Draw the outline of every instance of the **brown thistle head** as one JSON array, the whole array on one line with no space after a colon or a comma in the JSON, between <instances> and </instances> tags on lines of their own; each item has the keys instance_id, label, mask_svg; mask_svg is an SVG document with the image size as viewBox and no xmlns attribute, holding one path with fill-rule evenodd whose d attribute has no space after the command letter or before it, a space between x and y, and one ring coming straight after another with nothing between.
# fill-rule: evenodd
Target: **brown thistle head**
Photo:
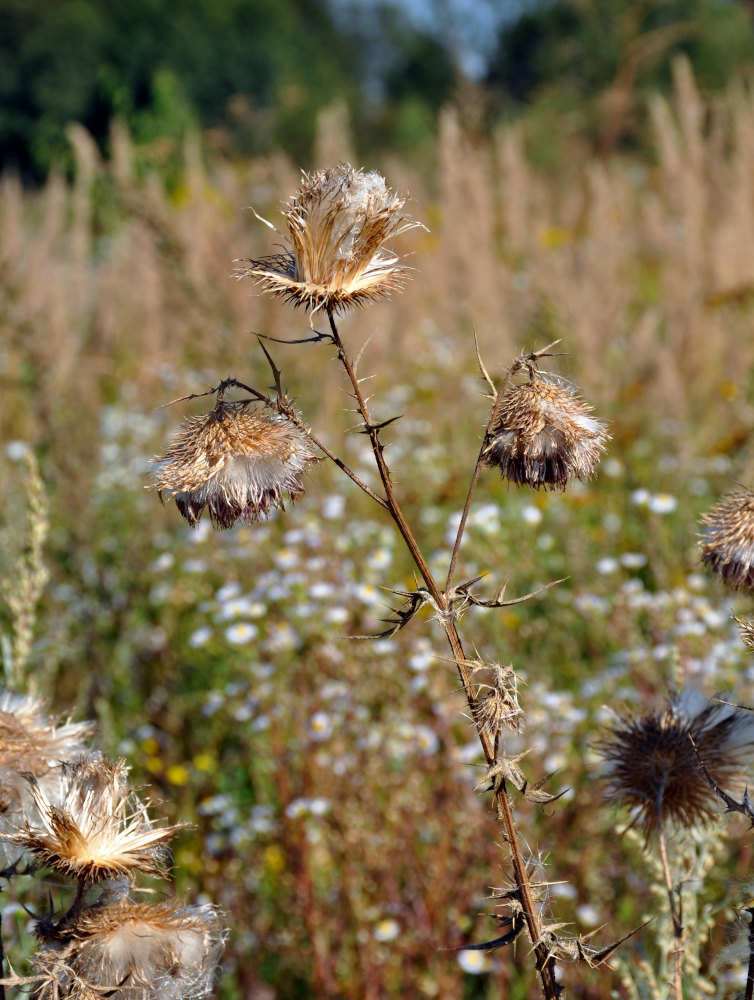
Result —
<instances>
[{"instance_id":1,"label":"brown thistle head","mask_svg":"<svg viewBox=\"0 0 754 1000\"><path fill-rule=\"evenodd\" d=\"M734 615L732 617L733 621L738 628L740 637L742 641L750 650L754 651L754 618L748 617L741 617Z\"/></svg>"},{"instance_id":2,"label":"brown thistle head","mask_svg":"<svg viewBox=\"0 0 754 1000\"><path fill-rule=\"evenodd\" d=\"M754 493L746 488L725 496L702 517L701 558L702 563L718 574L727 585L738 590L754 590Z\"/></svg>"},{"instance_id":3,"label":"brown thistle head","mask_svg":"<svg viewBox=\"0 0 754 1000\"><path fill-rule=\"evenodd\" d=\"M621 718L596 746L605 761L604 777L608 798L632 810L648 836L659 826L669 821L684 827L704 824L719 813L718 800L700 765L700 760L711 777L722 789L733 793L743 791L754 755L754 714L720 702L708 702L698 691L690 690L675 697L665 710Z\"/></svg>"},{"instance_id":4,"label":"brown thistle head","mask_svg":"<svg viewBox=\"0 0 754 1000\"><path fill-rule=\"evenodd\" d=\"M591 476L608 439L605 423L590 415L592 408L580 399L573 388L565 383L546 379L536 372L531 372L528 382L512 386L505 395L496 421L491 429L485 455L486 464L500 469L503 478L517 484L525 484L537 488L564 488L571 477L583 480Z\"/></svg>"},{"instance_id":5,"label":"brown thistle head","mask_svg":"<svg viewBox=\"0 0 754 1000\"><path fill-rule=\"evenodd\" d=\"M248 403L228 402L220 400L210 413L186 421L164 456L154 460L151 474L153 481L152 488L174 499L180 512L193 527L197 524L206 508L215 527L228 529L238 521L250 523L267 514L273 506L283 509L286 494L293 500L303 492L301 477L308 463L317 460L312 443L303 430L283 416L269 414L259 407L250 407Z\"/></svg>"},{"instance_id":6,"label":"brown thistle head","mask_svg":"<svg viewBox=\"0 0 754 1000\"><path fill-rule=\"evenodd\" d=\"M35 857L38 863L82 882L95 883L101 880L133 876L137 871L158 876L166 873L168 843L180 826L156 828L148 816L146 807L128 787L125 761L111 762L99 754L93 753L61 766L58 793L54 802L32 775L26 775L35 808L34 815L27 815L23 822L0 833L0 840L17 845Z\"/></svg>"},{"instance_id":7,"label":"brown thistle head","mask_svg":"<svg viewBox=\"0 0 754 1000\"><path fill-rule=\"evenodd\" d=\"M236 277L250 276L259 282L264 290L283 298L294 306L340 312L386 295L401 288L406 276L406 269L395 254L384 246L388 240L421 225L402 212L406 200L388 189L383 178L376 172L364 172L342 163L337 166L302 175L301 188L290 200L283 213L287 225L289 245L283 253L254 260L243 261L236 271Z\"/></svg>"},{"instance_id":8,"label":"brown thistle head","mask_svg":"<svg viewBox=\"0 0 754 1000\"><path fill-rule=\"evenodd\" d=\"M36 815L35 805L29 784L24 775L32 774L36 781L54 801L58 790L61 760L82 754L93 729L91 723L74 723L69 720L56 724L56 720L49 716L45 703L33 697L0 692L0 816L4 828L20 825L25 817ZM0 843L0 867L6 868L20 857L21 851L9 843Z\"/></svg>"},{"instance_id":9,"label":"brown thistle head","mask_svg":"<svg viewBox=\"0 0 754 1000\"><path fill-rule=\"evenodd\" d=\"M37 1000L64 998L71 1000L91 1000L115 994L121 1000L198 1000L211 994L213 974L224 947L224 930L217 913L211 906L186 907L175 899L153 904L143 904L123 900L113 905L91 907L68 931L68 940L42 949L34 958Z\"/></svg>"}]
</instances>

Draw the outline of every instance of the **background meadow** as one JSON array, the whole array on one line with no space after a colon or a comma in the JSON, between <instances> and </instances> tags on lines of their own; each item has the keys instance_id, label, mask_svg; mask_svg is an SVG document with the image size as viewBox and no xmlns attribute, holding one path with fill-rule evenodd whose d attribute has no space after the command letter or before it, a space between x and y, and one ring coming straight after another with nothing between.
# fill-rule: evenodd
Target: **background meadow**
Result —
<instances>
[{"instance_id":1,"label":"background meadow","mask_svg":"<svg viewBox=\"0 0 754 1000\"><path fill-rule=\"evenodd\" d=\"M488 804L473 791L482 773L479 749L439 629L417 619L395 637L372 641L347 638L379 630L392 589L411 589L414 574L386 519L327 462L312 469L304 498L265 523L216 534L204 522L194 531L147 490L148 465L185 414L202 412L202 401L162 404L231 376L264 387L271 377L253 331L286 338L306 337L306 321L231 276L233 260L268 253L272 236L248 208L278 223L279 206L298 185L298 163L279 150L251 157L225 154L192 129L170 147L170 171L149 160L122 123L114 124L106 157L82 125L67 130L75 166L28 190L11 170L0 178L0 315L2 575L11 589L23 583L29 533L49 528L43 551L47 573L28 661L11 681L99 723L102 750L124 755L167 819L191 822L175 850L177 890L222 905L231 931L218 995L227 998L532 997L526 952L454 952L458 946L495 937L493 889L506 887L504 856ZM404 415L385 435L399 493L434 563L446 562L488 409L475 358L474 334L487 367L497 378L517 353L562 338L557 366L611 424L610 450L595 480L560 495L510 489L489 469L483 476L457 578L484 574L491 594L506 580L510 597L564 576L567 580L526 603L499 611L468 609L466 630L480 651L519 670L528 728L520 743L533 781L553 770L564 797L544 809L523 803L518 820L553 885L553 912L583 934L607 924L600 941L616 938L659 909L638 838L615 836L627 823L603 802L593 745L616 710L662 704L675 684L754 703L754 666L729 617L750 608L699 570L698 518L722 493L751 482L754 387L754 97L742 83L713 99L701 96L688 60L674 63L672 93L649 100L646 151L597 155L587 143L573 143L556 168L533 164L527 121L479 133L449 105L425 159L380 153L369 158L428 227L403 237L414 271L404 293L342 321L342 336L363 352L378 416ZM731 819L712 868L691 878L700 940L699 995L733 996L742 989L741 968L725 950L751 867L751 833ZM269 348L308 423L370 483L375 480L365 438L347 432L354 422L341 374L321 343ZM317 116L313 162L359 161L344 105L333 103ZM617 960L611 969L563 971L581 998L633 997ZM624 960L658 965L655 923L624 947ZM29 512L27 455L39 462L47 509ZM14 899L2 909L6 934L23 933L28 917Z\"/></svg>"}]
</instances>

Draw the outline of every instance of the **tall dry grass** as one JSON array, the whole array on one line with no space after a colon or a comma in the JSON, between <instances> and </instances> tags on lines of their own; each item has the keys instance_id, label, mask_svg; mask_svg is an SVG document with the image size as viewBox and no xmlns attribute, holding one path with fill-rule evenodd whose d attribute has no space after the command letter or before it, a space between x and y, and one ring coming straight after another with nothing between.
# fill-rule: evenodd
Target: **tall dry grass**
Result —
<instances>
[{"instance_id":1,"label":"tall dry grass","mask_svg":"<svg viewBox=\"0 0 754 1000\"><path fill-rule=\"evenodd\" d=\"M374 310L360 329L381 331L374 350L388 355L397 340L420 362L442 351L452 368L471 372L472 327L491 365L552 335L563 336L576 374L592 398L615 409L641 400L631 411L655 420L670 416L696 428L700 448L711 450L749 427L749 410L731 396L754 360L748 329L754 297L754 189L754 96L738 89L712 106L700 97L687 63L677 64L673 100L653 99L654 161L576 158L551 175L535 171L526 160L524 127L504 129L489 140L465 134L457 108L442 114L433 176L418 176L400 162L382 163L394 187L411 192L416 216L429 221L431 232L412 237L418 267L413 293ZM265 237L247 205L270 217L297 179L297 168L281 154L249 163L205 157L196 136L185 141L181 183L168 194L158 175L137 176L134 152L122 126L113 131L111 159L104 163L89 136L77 125L70 131L77 167L72 185L53 175L41 192L26 192L12 173L0 182L0 327L2 331L3 435L46 443L68 479L86 474L86 455L74 451L102 401L131 390L150 402L155 375L167 366L224 374L252 329L289 336L292 322L276 307L230 277L232 259L261 253ZM318 149L348 152L341 113L322 117ZM340 409L331 392L339 379L333 368L317 392L326 419Z\"/></svg>"}]
</instances>

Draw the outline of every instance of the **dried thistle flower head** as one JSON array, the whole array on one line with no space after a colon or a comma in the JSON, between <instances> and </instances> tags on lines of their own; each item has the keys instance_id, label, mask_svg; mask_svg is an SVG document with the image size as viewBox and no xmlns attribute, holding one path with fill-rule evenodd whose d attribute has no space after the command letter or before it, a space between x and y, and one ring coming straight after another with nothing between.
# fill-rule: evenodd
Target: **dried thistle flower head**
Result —
<instances>
[{"instance_id":1,"label":"dried thistle flower head","mask_svg":"<svg viewBox=\"0 0 754 1000\"><path fill-rule=\"evenodd\" d=\"M746 489L725 495L702 519L701 562L718 574L727 585L738 590L754 590L754 492Z\"/></svg>"},{"instance_id":2,"label":"dried thistle flower head","mask_svg":"<svg viewBox=\"0 0 754 1000\"><path fill-rule=\"evenodd\" d=\"M477 688L477 698L473 714L474 719L478 726L486 731L493 740L505 729L521 732L524 727L524 713L518 702L518 681L513 667L481 661L465 661L472 668Z\"/></svg>"},{"instance_id":3,"label":"dried thistle flower head","mask_svg":"<svg viewBox=\"0 0 754 1000\"><path fill-rule=\"evenodd\" d=\"M33 855L40 864L82 881L93 883L103 879L116 879L140 871L147 874L165 875L167 860L167 845L179 826L155 828L144 805L127 786L127 768L124 761L111 762L99 754L93 753L61 766L56 806L32 774L26 776L37 813L36 817L27 816L23 823L7 832L0 832L0 839L19 846Z\"/></svg>"},{"instance_id":4,"label":"dried thistle flower head","mask_svg":"<svg viewBox=\"0 0 754 1000\"><path fill-rule=\"evenodd\" d=\"M741 617L734 615L732 620L738 628L742 642L750 649L754 651L754 618L748 617Z\"/></svg>"},{"instance_id":5,"label":"dried thistle flower head","mask_svg":"<svg viewBox=\"0 0 754 1000\"><path fill-rule=\"evenodd\" d=\"M564 488L572 475L582 480L591 476L608 439L605 423L589 415L592 408L580 399L573 388L563 382L547 380L538 373L532 373L529 381L511 387L504 397L497 421L491 429L485 460L489 466L499 468L503 477L516 484L526 484L537 488Z\"/></svg>"},{"instance_id":6,"label":"dried thistle flower head","mask_svg":"<svg viewBox=\"0 0 754 1000\"><path fill-rule=\"evenodd\" d=\"M249 276L258 281L264 289L297 306L341 312L388 294L402 287L406 272L396 255L385 247L386 241L420 225L402 212L406 200L388 189L383 178L375 172L364 172L342 163L337 166L303 175L300 189L290 200L283 214L286 220L290 248L281 254L243 262L236 272L237 277Z\"/></svg>"},{"instance_id":7,"label":"dried thistle flower head","mask_svg":"<svg viewBox=\"0 0 754 1000\"><path fill-rule=\"evenodd\" d=\"M223 950L224 931L217 913L211 906L185 907L179 901L169 900L153 905L136 903L125 900L114 905L92 908L70 929L71 939L63 948L58 943L39 952L35 959L38 1000L62 999L87 1000L115 995L120 1000L198 1000L211 994L213 974Z\"/></svg>"},{"instance_id":8,"label":"dried thistle flower head","mask_svg":"<svg viewBox=\"0 0 754 1000\"><path fill-rule=\"evenodd\" d=\"M660 824L672 821L684 827L703 824L719 812L716 796L700 766L700 759L713 780L728 793L742 792L745 787L754 749L754 714L727 704L707 701L698 691L689 690L673 698L665 711L651 711L638 716L622 718L596 746L606 763L604 774L608 797L633 810L648 837Z\"/></svg>"},{"instance_id":9,"label":"dried thistle flower head","mask_svg":"<svg viewBox=\"0 0 754 1000\"><path fill-rule=\"evenodd\" d=\"M4 828L20 825L24 816L36 815L29 784L23 775L31 773L39 784L54 801L59 786L60 760L82 754L94 728L92 724L67 721L58 724L49 716L44 702L30 696L22 696L5 691L0 693L0 815ZM0 867L7 868L19 859L22 852L10 844L0 842Z\"/></svg>"},{"instance_id":10,"label":"dried thistle flower head","mask_svg":"<svg viewBox=\"0 0 754 1000\"><path fill-rule=\"evenodd\" d=\"M206 507L213 524L226 530L240 520L248 524L269 513L272 507L283 508L285 493L293 500L303 492L301 476L309 462L317 461L312 443L303 430L285 417L269 414L262 409L245 403L219 401L211 413L186 420L164 457L153 460L152 488L174 499L180 512L192 526L197 525Z\"/></svg>"}]
</instances>

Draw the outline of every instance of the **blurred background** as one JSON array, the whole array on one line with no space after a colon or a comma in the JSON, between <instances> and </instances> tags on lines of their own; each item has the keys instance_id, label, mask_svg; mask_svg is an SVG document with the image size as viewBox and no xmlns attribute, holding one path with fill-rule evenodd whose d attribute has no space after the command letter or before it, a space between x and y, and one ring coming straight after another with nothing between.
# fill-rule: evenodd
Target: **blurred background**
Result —
<instances>
[{"instance_id":1,"label":"blurred background","mask_svg":"<svg viewBox=\"0 0 754 1000\"><path fill-rule=\"evenodd\" d=\"M379 417L405 416L385 434L402 500L434 567L443 572L487 414L473 336L496 379L519 351L564 339L553 369L574 380L611 428L610 450L596 479L557 495L509 489L489 470L482 478L457 578L485 573L490 595L506 580L511 597L563 576L569 579L533 601L499 612L469 609L462 628L470 649L518 669L529 730L519 741L532 782L552 770L568 793L547 811L522 804L521 829L546 866L555 917L605 942L624 934L658 907L639 843L614 835L627 824L604 804L591 747L614 710L660 705L677 684L754 702L754 670L729 617L749 608L698 571L698 517L722 494L752 481L754 408L754 13L750 4L720 0L558 0L552 3L344 0L0 0L0 554L5 683L45 694L54 709L98 719L102 750L124 756L164 817L193 823L176 845L176 891L223 906L231 931L219 995L228 1000L533 997L527 950L485 953L448 950L496 936L491 887L506 887L506 861L487 802L474 794L481 762L440 632L418 618L400 635L372 643L345 638L379 629L391 588L412 588L412 568L382 515L325 463L309 474L307 495L268 522L217 535L204 524L193 531L146 489L149 465L184 416L201 412L206 400L161 405L231 375L264 388L271 378L253 331L293 340L307 335L307 319L232 277L233 260L275 252L275 238L248 207L281 226L280 207L297 188L301 170L346 161L382 172L426 227L401 238L412 273L404 293L343 319L341 332L355 351L373 334L362 361ZM697 995L737 996L746 968L729 948L738 886L750 878L751 838L732 823L711 864L687 882L698 934ZM326 345L274 345L273 356L307 422L369 482L371 463ZM612 970L564 969L577 997L650 996L646 969L662 969L659 929L632 941ZM2 907L9 954L30 949L25 910Z\"/></svg>"}]
</instances>

